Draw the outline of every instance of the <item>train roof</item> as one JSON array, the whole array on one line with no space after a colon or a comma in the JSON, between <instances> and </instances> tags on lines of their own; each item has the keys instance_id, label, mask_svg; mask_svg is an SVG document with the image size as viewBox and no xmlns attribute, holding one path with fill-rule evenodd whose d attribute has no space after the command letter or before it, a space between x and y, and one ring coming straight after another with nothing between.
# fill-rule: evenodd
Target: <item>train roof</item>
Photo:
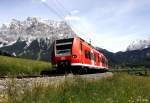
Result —
<instances>
[{"instance_id":1,"label":"train roof","mask_svg":"<svg viewBox=\"0 0 150 103\"><path fill-rule=\"evenodd\" d=\"M79 37L78 38L89 45L94 49L96 49L94 50L98 52L98 50L90 43L89 43L83 39Z\"/></svg>"}]
</instances>

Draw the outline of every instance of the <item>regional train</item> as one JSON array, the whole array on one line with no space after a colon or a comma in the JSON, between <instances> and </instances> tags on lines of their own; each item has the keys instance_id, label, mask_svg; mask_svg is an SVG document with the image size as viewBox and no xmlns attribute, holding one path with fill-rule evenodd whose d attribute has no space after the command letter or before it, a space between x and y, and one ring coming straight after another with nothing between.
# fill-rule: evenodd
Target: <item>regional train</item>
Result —
<instances>
[{"instance_id":1,"label":"regional train","mask_svg":"<svg viewBox=\"0 0 150 103\"><path fill-rule=\"evenodd\" d=\"M55 40L53 49L52 60L52 65L58 69L56 70L61 70L65 71L69 70L73 71L80 70L91 70L93 69L107 71L109 69L108 66L108 61L106 57L92 46L84 40L79 37L73 37L75 38L71 38Z\"/></svg>"}]
</instances>

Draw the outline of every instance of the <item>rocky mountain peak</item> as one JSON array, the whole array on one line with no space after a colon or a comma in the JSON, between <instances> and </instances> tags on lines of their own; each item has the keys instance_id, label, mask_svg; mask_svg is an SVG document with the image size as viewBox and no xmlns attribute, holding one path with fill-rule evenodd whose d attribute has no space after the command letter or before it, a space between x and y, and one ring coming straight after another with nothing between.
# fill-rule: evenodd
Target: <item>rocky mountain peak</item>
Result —
<instances>
[{"instance_id":1,"label":"rocky mountain peak","mask_svg":"<svg viewBox=\"0 0 150 103\"><path fill-rule=\"evenodd\" d=\"M24 40L28 38L30 39L30 40L34 38L34 39L41 38L51 38L55 39L59 38L72 37L74 35L72 30L70 26L64 21L60 21L46 20L41 20L40 18L34 17L29 17L25 20L21 21L14 19L12 19L12 21L8 27L4 24L0 29L0 36L3 40L4 41L8 41L8 43L15 41L19 38L23 39ZM10 39L11 37L11 41ZM61 35L63 36L60 36Z\"/></svg>"},{"instance_id":2,"label":"rocky mountain peak","mask_svg":"<svg viewBox=\"0 0 150 103\"><path fill-rule=\"evenodd\" d=\"M0 50L3 50L11 54L16 54L16 56L27 57L27 58L38 59L36 58L41 59L42 57L42 60L46 58L50 59L48 58L51 56L45 56L49 54L49 51L51 47L52 42L57 39L67 38L74 37L75 35L75 34L69 25L64 21L45 20L40 19L42 18L32 17L28 17L27 19L20 21L21 20L12 19L12 21L7 27L5 24L0 27Z\"/></svg>"},{"instance_id":3,"label":"rocky mountain peak","mask_svg":"<svg viewBox=\"0 0 150 103\"><path fill-rule=\"evenodd\" d=\"M127 51L138 50L142 50L146 48L149 48L150 46L150 38L146 39L148 40L138 40L134 41L127 47Z\"/></svg>"}]
</instances>

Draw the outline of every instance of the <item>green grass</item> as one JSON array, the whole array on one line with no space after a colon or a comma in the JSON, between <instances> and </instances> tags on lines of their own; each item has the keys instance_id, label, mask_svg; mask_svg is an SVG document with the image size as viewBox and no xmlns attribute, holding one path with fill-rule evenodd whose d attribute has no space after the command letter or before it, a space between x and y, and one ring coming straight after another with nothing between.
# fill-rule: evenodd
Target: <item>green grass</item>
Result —
<instances>
[{"instance_id":1,"label":"green grass","mask_svg":"<svg viewBox=\"0 0 150 103\"><path fill-rule=\"evenodd\" d=\"M42 70L52 69L51 68L51 63L45 62L37 61L26 59L15 58L3 56L0 56L0 75L39 75Z\"/></svg>"},{"instance_id":2,"label":"green grass","mask_svg":"<svg viewBox=\"0 0 150 103\"><path fill-rule=\"evenodd\" d=\"M61 84L57 86L51 85L45 87L43 84L37 84L31 89L26 88L22 90L22 94L16 92L21 90L16 88L12 87L8 88L7 95L7 99L8 103L150 103L150 77L133 76L126 74L116 74L111 78L105 78L97 80L91 81L79 78L67 79Z\"/></svg>"}]
</instances>

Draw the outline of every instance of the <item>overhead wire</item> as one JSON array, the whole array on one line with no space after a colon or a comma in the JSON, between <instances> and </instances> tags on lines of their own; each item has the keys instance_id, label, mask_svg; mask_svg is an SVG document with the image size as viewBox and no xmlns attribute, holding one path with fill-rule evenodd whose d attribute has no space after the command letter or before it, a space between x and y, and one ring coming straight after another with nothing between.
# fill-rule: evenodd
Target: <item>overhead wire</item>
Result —
<instances>
[{"instance_id":1,"label":"overhead wire","mask_svg":"<svg viewBox=\"0 0 150 103\"><path fill-rule=\"evenodd\" d=\"M60 18L62 18L62 16L60 14L59 15L57 11L50 6L44 2L41 3L45 6L45 7L51 11Z\"/></svg>"},{"instance_id":2,"label":"overhead wire","mask_svg":"<svg viewBox=\"0 0 150 103\"><path fill-rule=\"evenodd\" d=\"M42 4L56 15L61 19L65 21L71 28L73 31L73 27L75 30L76 31L79 33L81 34L79 35L83 35L88 39L89 39L90 42L91 40L88 36L84 34L79 32L74 25L71 25L71 20L66 20L64 19L66 15L70 16L71 18L72 15L70 11L66 9L62 3L58 0L55 0L56 5L55 3L55 9L51 7L51 6L44 2L42 2ZM71 33L75 36L80 36L78 35L74 32L74 31Z\"/></svg>"},{"instance_id":3,"label":"overhead wire","mask_svg":"<svg viewBox=\"0 0 150 103\"><path fill-rule=\"evenodd\" d=\"M71 14L63 5L59 0L55 0L57 3L59 5L63 8L65 12L67 12L68 15L72 15Z\"/></svg>"},{"instance_id":4,"label":"overhead wire","mask_svg":"<svg viewBox=\"0 0 150 103\"><path fill-rule=\"evenodd\" d=\"M68 23L69 23L69 24L73 30L74 27L75 31L78 31L76 32L80 33L80 35L84 35L88 40L89 38L89 42L91 42L91 38L84 34L79 32L75 26L73 25L71 25L71 20L68 20L68 22L67 21L66 19L67 24ZM67 15L71 17L72 15L63 5L59 0L54 0L56 1L58 5L62 7L63 10L64 8L64 10L67 14Z\"/></svg>"},{"instance_id":5,"label":"overhead wire","mask_svg":"<svg viewBox=\"0 0 150 103\"><path fill-rule=\"evenodd\" d=\"M60 19L64 20L66 23L71 26L70 20L69 20L68 21L64 19L66 15L68 15L71 16L71 13L61 4L61 2L58 1L58 0L55 0L55 2L56 4L55 4L55 9L53 8L49 5L47 3L44 2L42 3L43 5L55 14L56 14ZM63 8L66 14L63 14ZM58 7L62 7L60 9ZM61 9L61 10L60 10Z\"/></svg>"},{"instance_id":6,"label":"overhead wire","mask_svg":"<svg viewBox=\"0 0 150 103\"><path fill-rule=\"evenodd\" d=\"M65 13L65 15L63 19L71 28L72 29L71 21L69 20L67 20L65 19L66 15L70 17L71 17L71 12L70 14L69 10L67 10L59 0L54 0L56 4L57 5L58 5L59 9L60 7L59 12ZM72 34L75 36L76 32L75 34L74 30ZM56 7L57 7L58 6L56 6Z\"/></svg>"}]
</instances>

